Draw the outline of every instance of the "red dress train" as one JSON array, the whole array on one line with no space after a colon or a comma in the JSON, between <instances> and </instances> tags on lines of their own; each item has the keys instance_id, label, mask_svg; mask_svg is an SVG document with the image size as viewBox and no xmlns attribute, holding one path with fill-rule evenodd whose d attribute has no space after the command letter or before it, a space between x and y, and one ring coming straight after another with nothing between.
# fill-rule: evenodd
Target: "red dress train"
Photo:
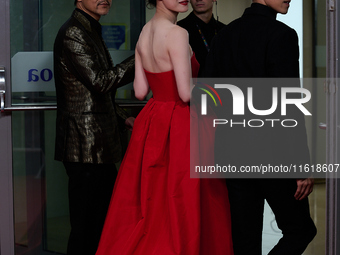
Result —
<instances>
[{"instance_id":1,"label":"red dress train","mask_svg":"<svg viewBox=\"0 0 340 255\"><path fill-rule=\"evenodd\" d=\"M158 73L145 72L148 82L153 93L153 98L151 98L135 120L131 139L119 171L98 249L96 255L233 255L230 215L227 188L223 179L196 179L190 178L190 112L189 105L180 100L173 71ZM199 65L193 55L192 62L193 76L197 75Z\"/></svg>"}]
</instances>

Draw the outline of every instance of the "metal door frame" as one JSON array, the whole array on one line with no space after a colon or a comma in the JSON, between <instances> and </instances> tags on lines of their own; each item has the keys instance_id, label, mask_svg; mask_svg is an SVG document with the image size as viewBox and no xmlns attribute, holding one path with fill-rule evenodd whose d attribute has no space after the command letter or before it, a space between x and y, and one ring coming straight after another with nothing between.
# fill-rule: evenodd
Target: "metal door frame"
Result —
<instances>
[{"instance_id":1,"label":"metal door frame","mask_svg":"<svg viewBox=\"0 0 340 255\"><path fill-rule=\"evenodd\" d=\"M340 43L338 30L340 27L339 21L340 13L340 2L333 0L327 0L326 26L327 32L326 34L327 38L326 42L327 52L327 79L325 85L325 89L327 100L326 112L327 112L326 155L326 159L328 164L340 163L340 145L338 140L340 133L338 130L338 125L340 124L339 113L339 107L340 99L338 89L338 80L340 72L339 61L338 61L340 49L339 43ZM326 255L337 255L340 251L340 221L338 218L340 211L340 173L328 173L328 177L326 181Z\"/></svg>"},{"instance_id":2,"label":"metal door frame","mask_svg":"<svg viewBox=\"0 0 340 255\"><path fill-rule=\"evenodd\" d=\"M12 173L12 154L11 113L1 112L0 115L0 139L1 143L0 150L0 165L1 163L0 174L0 252L1 255L14 255L14 229L13 206L13 196ZM6 8L0 8L0 23L3 26L1 30L0 43L1 47L0 54L0 66L5 67L4 79L1 79L1 86L0 90L5 90L9 91L10 73L10 42L9 38L10 34L9 13L9 0L3 0L1 5Z\"/></svg>"}]
</instances>

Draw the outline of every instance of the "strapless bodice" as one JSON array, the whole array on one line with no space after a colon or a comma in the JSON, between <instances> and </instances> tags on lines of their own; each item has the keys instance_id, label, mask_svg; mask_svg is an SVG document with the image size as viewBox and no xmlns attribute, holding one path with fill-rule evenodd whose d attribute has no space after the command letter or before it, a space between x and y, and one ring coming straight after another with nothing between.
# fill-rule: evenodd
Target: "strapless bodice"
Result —
<instances>
[{"instance_id":1,"label":"strapless bodice","mask_svg":"<svg viewBox=\"0 0 340 255\"><path fill-rule=\"evenodd\" d=\"M177 101L180 99L179 96L176 83L174 72L173 70L167 72L155 73L149 72L145 70L145 73L151 90L153 94L153 98L158 101Z\"/></svg>"},{"instance_id":2,"label":"strapless bodice","mask_svg":"<svg viewBox=\"0 0 340 255\"><path fill-rule=\"evenodd\" d=\"M154 100L161 101L176 101L180 100L179 93L178 95L177 85L175 77L174 71L172 70L165 72L156 73L150 72L144 69L151 91L152 91ZM199 69L199 64L196 59L194 53L191 58L192 77L197 77Z\"/></svg>"}]
</instances>

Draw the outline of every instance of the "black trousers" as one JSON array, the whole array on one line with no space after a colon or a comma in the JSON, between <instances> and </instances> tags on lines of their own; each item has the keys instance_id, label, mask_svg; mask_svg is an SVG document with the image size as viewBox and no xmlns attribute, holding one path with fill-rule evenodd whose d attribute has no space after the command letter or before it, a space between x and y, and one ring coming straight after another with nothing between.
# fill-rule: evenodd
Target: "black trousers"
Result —
<instances>
[{"instance_id":1,"label":"black trousers","mask_svg":"<svg viewBox=\"0 0 340 255\"><path fill-rule=\"evenodd\" d=\"M117 175L117 171L114 164L91 164L64 162L64 165L69 178L69 185L68 189L69 199L69 206L71 230L68 242L67 253L69 255L94 255L97 249L110 200Z\"/></svg>"},{"instance_id":2,"label":"black trousers","mask_svg":"<svg viewBox=\"0 0 340 255\"><path fill-rule=\"evenodd\" d=\"M262 235L263 223L264 201L266 200L274 213L278 226L282 231L283 236L274 248L270 251L269 255L301 255L316 234L316 228L310 216L309 205L308 198L300 201L295 200L294 196L297 187L296 180L292 179L228 179L227 184L231 209L232 233L235 255L262 255Z\"/></svg>"}]
</instances>

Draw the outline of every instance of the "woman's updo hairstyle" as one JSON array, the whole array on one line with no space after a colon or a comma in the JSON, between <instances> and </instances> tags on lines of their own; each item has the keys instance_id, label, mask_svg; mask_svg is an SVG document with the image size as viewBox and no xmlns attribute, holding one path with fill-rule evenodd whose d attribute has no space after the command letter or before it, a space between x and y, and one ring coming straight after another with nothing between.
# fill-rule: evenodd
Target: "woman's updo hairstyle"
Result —
<instances>
[{"instance_id":1,"label":"woman's updo hairstyle","mask_svg":"<svg viewBox=\"0 0 340 255\"><path fill-rule=\"evenodd\" d=\"M158 0L146 0L147 7L156 7L157 1Z\"/></svg>"}]
</instances>

